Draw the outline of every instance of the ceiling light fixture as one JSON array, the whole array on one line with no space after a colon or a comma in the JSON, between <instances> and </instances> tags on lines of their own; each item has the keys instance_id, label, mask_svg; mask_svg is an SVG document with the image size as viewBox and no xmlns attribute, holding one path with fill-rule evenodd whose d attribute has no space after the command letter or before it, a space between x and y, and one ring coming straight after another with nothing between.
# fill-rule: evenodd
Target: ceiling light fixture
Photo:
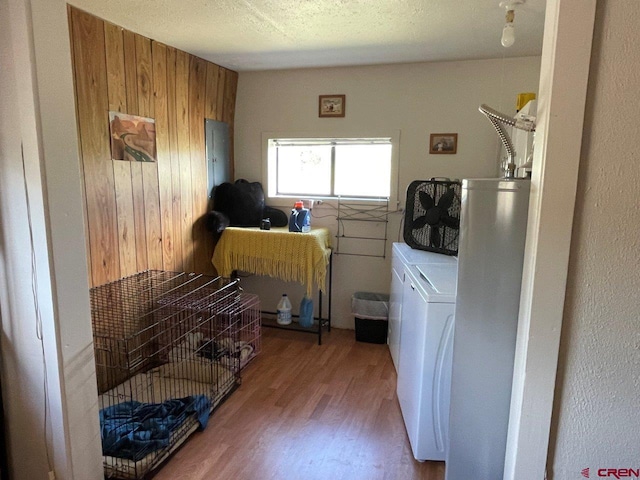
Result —
<instances>
[{"instance_id":1,"label":"ceiling light fixture","mask_svg":"<svg viewBox=\"0 0 640 480\"><path fill-rule=\"evenodd\" d=\"M506 48L510 47L514 44L515 40L515 31L513 22L515 15L515 7L518 5L524 4L526 0L510 0L508 1L504 1L499 4L501 8L505 8L506 10L505 20L506 20L502 33L501 44Z\"/></svg>"}]
</instances>

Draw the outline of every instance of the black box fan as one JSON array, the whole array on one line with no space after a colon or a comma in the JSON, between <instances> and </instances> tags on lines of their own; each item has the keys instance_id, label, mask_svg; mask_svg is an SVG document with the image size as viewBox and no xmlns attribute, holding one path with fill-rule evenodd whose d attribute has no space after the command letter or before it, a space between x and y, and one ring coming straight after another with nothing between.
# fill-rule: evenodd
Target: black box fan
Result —
<instances>
[{"instance_id":1,"label":"black box fan","mask_svg":"<svg viewBox=\"0 0 640 480\"><path fill-rule=\"evenodd\" d=\"M458 247L460 216L460 200L461 182L457 181L433 179L429 180L417 180L412 182L407 189L406 207L404 221L404 241L412 248L424 250L450 255L457 255Z\"/></svg>"}]
</instances>

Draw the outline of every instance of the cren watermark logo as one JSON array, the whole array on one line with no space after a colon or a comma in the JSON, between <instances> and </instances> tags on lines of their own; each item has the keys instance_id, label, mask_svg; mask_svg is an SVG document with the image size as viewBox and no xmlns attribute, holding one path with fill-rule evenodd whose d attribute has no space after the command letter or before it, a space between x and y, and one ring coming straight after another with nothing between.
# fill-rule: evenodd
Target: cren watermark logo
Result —
<instances>
[{"instance_id":1,"label":"cren watermark logo","mask_svg":"<svg viewBox=\"0 0 640 480\"><path fill-rule=\"evenodd\" d=\"M597 471L597 477L602 478L613 478L617 479L636 478L640 478L640 468L599 468ZM590 468L586 468L581 471L581 475L586 478L590 478Z\"/></svg>"}]
</instances>

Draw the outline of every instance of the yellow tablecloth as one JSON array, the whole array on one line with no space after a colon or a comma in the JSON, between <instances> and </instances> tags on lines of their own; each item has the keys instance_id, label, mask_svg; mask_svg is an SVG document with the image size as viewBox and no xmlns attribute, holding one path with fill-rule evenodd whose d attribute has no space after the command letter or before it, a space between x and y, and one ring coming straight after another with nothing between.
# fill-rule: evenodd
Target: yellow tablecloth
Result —
<instances>
[{"instance_id":1,"label":"yellow tablecloth","mask_svg":"<svg viewBox=\"0 0 640 480\"><path fill-rule=\"evenodd\" d=\"M287 281L297 281L306 286L308 297L313 293L314 282L323 292L327 292L325 285L326 280L327 266L331 252L330 234L328 228L314 228L308 233L299 233L289 232L287 228L273 228L269 230L254 228L227 227L223 232L215 248L212 261L219 275L230 276L234 270L269 276Z\"/></svg>"}]
</instances>

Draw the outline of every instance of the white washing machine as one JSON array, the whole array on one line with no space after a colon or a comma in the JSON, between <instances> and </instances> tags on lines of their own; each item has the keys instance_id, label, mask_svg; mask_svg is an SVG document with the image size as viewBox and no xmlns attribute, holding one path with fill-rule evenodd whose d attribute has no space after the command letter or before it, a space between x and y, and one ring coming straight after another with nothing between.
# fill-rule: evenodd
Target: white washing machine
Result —
<instances>
[{"instance_id":1,"label":"white washing machine","mask_svg":"<svg viewBox=\"0 0 640 480\"><path fill-rule=\"evenodd\" d=\"M439 263L441 264L411 265L405 268L401 321L401 342L397 386L397 393L403 417L413 454L417 460L445 460L448 446L449 409L457 276L457 263Z\"/></svg>"},{"instance_id":2,"label":"white washing machine","mask_svg":"<svg viewBox=\"0 0 640 480\"><path fill-rule=\"evenodd\" d=\"M403 287L405 280L405 268L413 265L424 264L438 264L457 265L457 257L417 249L413 249L405 243L395 242L392 248L392 270L391 275L390 298L387 341L396 371L399 369L399 361L401 345L401 325L403 294Z\"/></svg>"}]
</instances>

